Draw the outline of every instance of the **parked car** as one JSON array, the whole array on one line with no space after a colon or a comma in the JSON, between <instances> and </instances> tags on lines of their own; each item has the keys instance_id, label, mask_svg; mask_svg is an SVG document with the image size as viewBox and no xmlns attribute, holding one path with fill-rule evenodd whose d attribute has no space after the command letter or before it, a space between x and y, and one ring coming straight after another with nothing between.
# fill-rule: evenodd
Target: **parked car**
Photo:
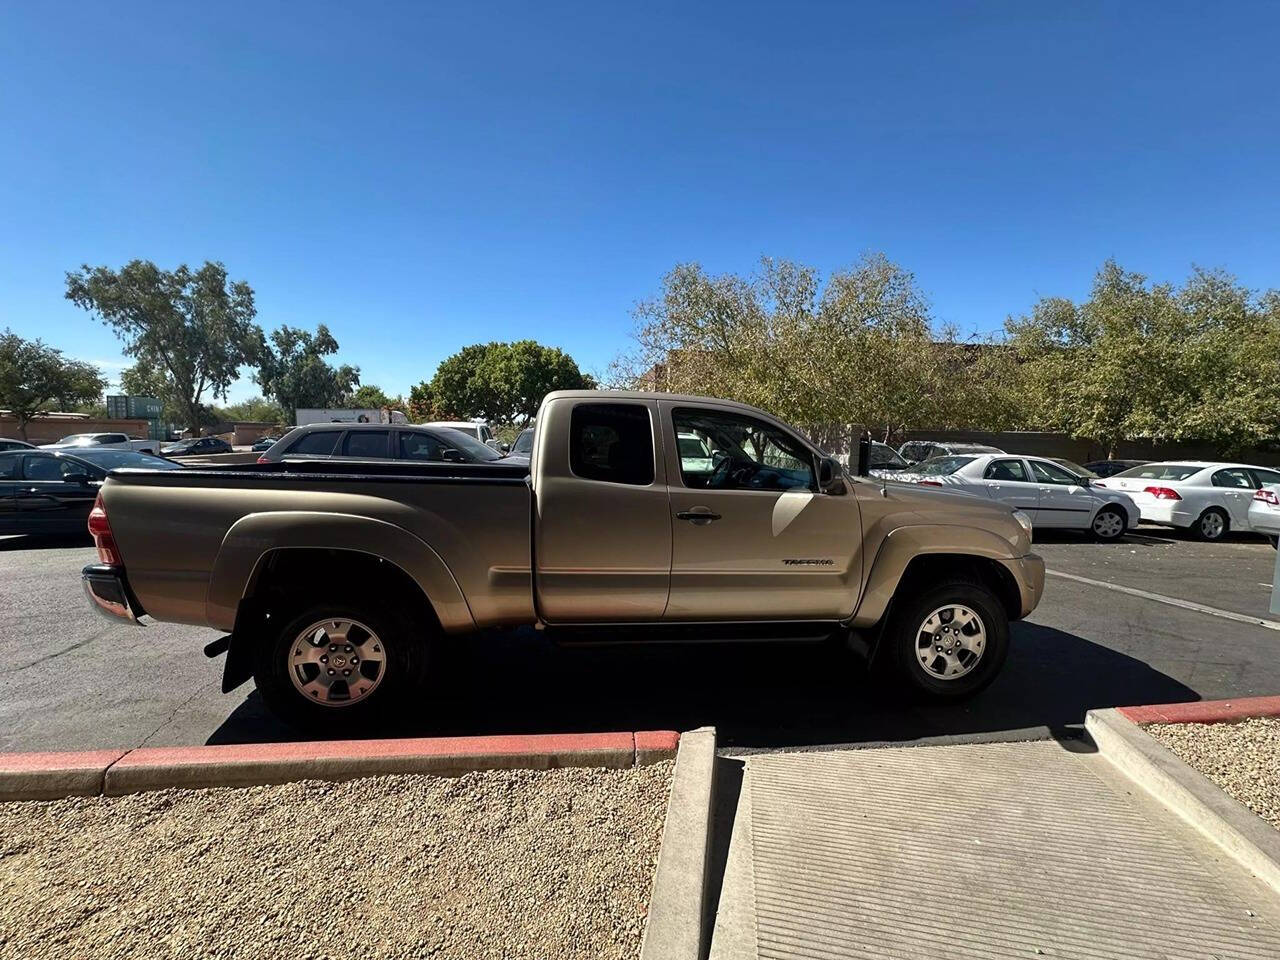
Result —
<instances>
[{"instance_id":1,"label":"parked car","mask_svg":"<svg viewBox=\"0 0 1280 960\"><path fill-rule=\"evenodd\" d=\"M509 452L514 456L522 456L531 457L533 448L534 427L528 427L521 431L517 437Z\"/></svg>"},{"instance_id":2,"label":"parked car","mask_svg":"<svg viewBox=\"0 0 1280 960\"><path fill-rule=\"evenodd\" d=\"M784 423L753 407L701 397L592 390L548 393L539 413L535 447L542 453L533 475L498 462L481 464L361 464L335 475L329 462L272 462L211 470L125 472L108 477L90 521L101 559L83 572L88 596L103 613L129 621L141 615L229 631L222 689L232 691L252 675L268 706L306 729L329 725L348 732L359 720L425 704L421 681L448 682L431 651L442 635L463 635L491 626L539 625L548 637L629 640L838 638L897 677L911 694L953 700L973 694L997 676L1009 647L1008 621L1029 615L1044 593L1044 563L1030 548L1031 519L1003 504L919 487L853 478ZM698 436L717 465L709 473L685 471L677 437ZM381 444L418 432L393 426ZM372 434L354 427L336 435L343 441Z\"/></svg>"},{"instance_id":3,"label":"parked car","mask_svg":"<svg viewBox=\"0 0 1280 960\"><path fill-rule=\"evenodd\" d=\"M998 500L1029 514L1037 528L1075 529L1089 531L1100 541L1115 541L1140 522L1139 509L1127 495L1098 487L1091 479L1050 459L1002 454L983 454L937 458L915 466L914 473L919 484L937 486Z\"/></svg>"},{"instance_id":4,"label":"parked car","mask_svg":"<svg viewBox=\"0 0 1280 960\"><path fill-rule=\"evenodd\" d=\"M1152 461L1138 460L1119 460L1109 459L1086 462L1083 466L1100 478L1109 477L1128 469L1146 464Z\"/></svg>"},{"instance_id":5,"label":"parked car","mask_svg":"<svg viewBox=\"0 0 1280 960\"><path fill-rule=\"evenodd\" d=\"M204 436L185 439L163 447L161 453L168 456L208 455L234 452L232 445L220 437L212 436Z\"/></svg>"},{"instance_id":6,"label":"parked car","mask_svg":"<svg viewBox=\"0 0 1280 960\"><path fill-rule=\"evenodd\" d=\"M146 468L158 470L181 469L179 465L158 457L126 450L76 447L76 452L34 449L0 451L0 533L51 534L84 533L87 518L102 481L110 470L120 467Z\"/></svg>"},{"instance_id":7,"label":"parked car","mask_svg":"<svg viewBox=\"0 0 1280 960\"><path fill-rule=\"evenodd\" d=\"M1255 491L1266 485L1280 483L1280 471L1246 464L1183 461L1149 463L1123 471L1095 484L1128 494L1139 507L1144 521L1187 530L1199 539L1210 541L1220 540L1231 530L1246 532L1252 529L1249 512Z\"/></svg>"},{"instance_id":8,"label":"parked car","mask_svg":"<svg viewBox=\"0 0 1280 960\"><path fill-rule=\"evenodd\" d=\"M918 463L930 459L947 456L961 455L997 454L1006 452L994 446L973 443L961 442L917 441L904 442L898 449L899 455L910 464Z\"/></svg>"},{"instance_id":9,"label":"parked car","mask_svg":"<svg viewBox=\"0 0 1280 960\"><path fill-rule=\"evenodd\" d=\"M880 477L893 477L900 472L910 470L912 465L889 445L876 441L872 441L870 446L868 475Z\"/></svg>"},{"instance_id":10,"label":"parked car","mask_svg":"<svg viewBox=\"0 0 1280 960\"><path fill-rule=\"evenodd\" d=\"M251 450L255 452L260 452L268 449L282 437L274 435L272 436L266 436L262 437L252 445Z\"/></svg>"},{"instance_id":11,"label":"parked car","mask_svg":"<svg viewBox=\"0 0 1280 960\"><path fill-rule=\"evenodd\" d=\"M1280 545L1280 484L1271 484L1261 488L1254 493L1248 512L1248 517L1251 530L1266 537L1273 547Z\"/></svg>"},{"instance_id":12,"label":"parked car","mask_svg":"<svg viewBox=\"0 0 1280 960\"><path fill-rule=\"evenodd\" d=\"M500 443L493 434L487 422L481 421L438 421L424 424L422 426L437 428L447 428L456 430L480 441L500 453L508 452L506 445Z\"/></svg>"},{"instance_id":13,"label":"parked car","mask_svg":"<svg viewBox=\"0 0 1280 960\"><path fill-rule=\"evenodd\" d=\"M0 438L0 452L15 450L36 449L35 445L29 443L18 439Z\"/></svg>"},{"instance_id":14,"label":"parked car","mask_svg":"<svg viewBox=\"0 0 1280 960\"><path fill-rule=\"evenodd\" d=\"M49 450L100 449L132 450L138 452L154 454L159 446L158 441L146 439L137 440L131 439L124 433L84 433L66 436L54 443L41 445L39 449Z\"/></svg>"},{"instance_id":15,"label":"parked car","mask_svg":"<svg viewBox=\"0 0 1280 960\"><path fill-rule=\"evenodd\" d=\"M265 451L258 459L259 463L276 462L287 459L363 460L382 459L446 463L500 463L510 466L529 467L529 457L503 454L465 433L446 427L346 423L342 424L314 424L295 428Z\"/></svg>"}]
</instances>

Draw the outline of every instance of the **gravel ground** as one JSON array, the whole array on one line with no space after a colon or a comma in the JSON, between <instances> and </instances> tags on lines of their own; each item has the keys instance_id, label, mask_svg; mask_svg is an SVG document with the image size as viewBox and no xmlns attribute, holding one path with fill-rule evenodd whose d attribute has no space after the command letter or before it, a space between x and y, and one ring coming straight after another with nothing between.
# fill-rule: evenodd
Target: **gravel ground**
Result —
<instances>
[{"instance_id":1,"label":"gravel ground","mask_svg":"<svg viewBox=\"0 0 1280 960\"><path fill-rule=\"evenodd\" d=\"M324 958L637 958L673 770L669 762L628 770L503 771L471 774L461 778L381 777L334 784L313 781L273 787L156 792L123 797L0 804L0 958L255 957Z\"/></svg>"},{"instance_id":2,"label":"gravel ground","mask_svg":"<svg viewBox=\"0 0 1280 960\"><path fill-rule=\"evenodd\" d=\"M1178 756L1220 787L1228 794L1274 826L1280 829L1280 718L1256 718L1237 723L1200 724L1196 723L1146 725L1144 729L1175 752Z\"/></svg>"}]
</instances>

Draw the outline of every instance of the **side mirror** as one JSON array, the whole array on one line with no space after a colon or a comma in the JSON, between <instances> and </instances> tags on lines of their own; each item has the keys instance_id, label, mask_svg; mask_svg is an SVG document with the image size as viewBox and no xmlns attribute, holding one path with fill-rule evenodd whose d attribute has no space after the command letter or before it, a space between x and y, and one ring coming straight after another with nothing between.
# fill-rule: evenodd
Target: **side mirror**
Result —
<instances>
[{"instance_id":1,"label":"side mirror","mask_svg":"<svg viewBox=\"0 0 1280 960\"><path fill-rule=\"evenodd\" d=\"M838 495L846 492L841 467L838 461L831 457L823 457L819 460L818 471L818 483L820 491L827 494Z\"/></svg>"},{"instance_id":2,"label":"side mirror","mask_svg":"<svg viewBox=\"0 0 1280 960\"><path fill-rule=\"evenodd\" d=\"M505 455L510 453L511 448L510 444L504 443L499 443L499 452Z\"/></svg>"}]
</instances>

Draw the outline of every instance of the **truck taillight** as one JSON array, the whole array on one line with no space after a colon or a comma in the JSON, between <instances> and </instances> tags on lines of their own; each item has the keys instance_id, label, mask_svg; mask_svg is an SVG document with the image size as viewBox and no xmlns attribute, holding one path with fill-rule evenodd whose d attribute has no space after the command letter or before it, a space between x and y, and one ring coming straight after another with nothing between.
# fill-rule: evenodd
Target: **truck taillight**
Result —
<instances>
[{"instance_id":1,"label":"truck taillight","mask_svg":"<svg viewBox=\"0 0 1280 960\"><path fill-rule=\"evenodd\" d=\"M1178 501L1182 499L1180 495L1174 490L1168 487L1154 486L1146 486L1143 492L1150 494L1157 499Z\"/></svg>"},{"instance_id":2,"label":"truck taillight","mask_svg":"<svg viewBox=\"0 0 1280 960\"><path fill-rule=\"evenodd\" d=\"M100 491L88 516L88 531L93 536L98 554L101 563L116 566L121 565L118 548L115 543Z\"/></svg>"},{"instance_id":3,"label":"truck taillight","mask_svg":"<svg viewBox=\"0 0 1280 960\"><path fill-rule=\"evenodd\" d=\"M1275 492L1265 489L1259 489L1254 494L1253 499L1267 503L1271 505L1276 505L1280 506L1280 497Z\"/></svg>"}]
</instances>

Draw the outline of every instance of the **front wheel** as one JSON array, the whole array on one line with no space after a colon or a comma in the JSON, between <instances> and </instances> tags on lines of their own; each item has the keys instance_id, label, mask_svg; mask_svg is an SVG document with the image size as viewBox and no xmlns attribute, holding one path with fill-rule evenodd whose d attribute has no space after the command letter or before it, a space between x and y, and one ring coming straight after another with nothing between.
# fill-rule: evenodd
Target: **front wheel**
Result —
<instances>
[{"instance_id":1,"label":"front wheel","mask_svg":"<svg viewBox=\"0 0 1280 960\"><path fill-rule=\"evenodd\" d=\"M379 609L357 599L312 605L287 618L255 651L254 681L268 707L281 718L302 729L327 732L359 729L398 715L419 683L425 664L427 637L418 637L407 619L394 610Z\"/></svg>"},{"instance_id":2,"label":"front wheel","mask_svg":"<svg viewBox=\"0 0 1280 960\"><path fill-rule=\"evenodd\" d=\"M994 680L1007 657L1009 638L1008 618L1004 607L984 584L966 579L954 579L897 603L883 639L899 680L911 691L933 699L958 700L975 694Z\"/></svg>"}]
</instances>

